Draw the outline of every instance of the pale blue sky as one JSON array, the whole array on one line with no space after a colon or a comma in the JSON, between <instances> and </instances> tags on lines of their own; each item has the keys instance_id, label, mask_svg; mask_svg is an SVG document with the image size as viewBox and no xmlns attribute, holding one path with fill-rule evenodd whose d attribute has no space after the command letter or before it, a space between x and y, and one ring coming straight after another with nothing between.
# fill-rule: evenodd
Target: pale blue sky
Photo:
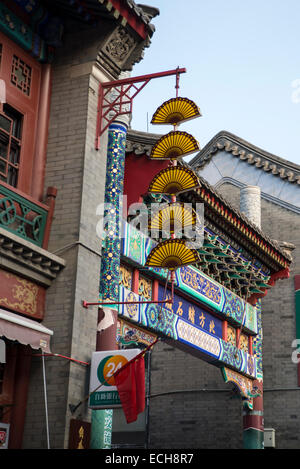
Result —
<instances>
[{"instance_id":1,"label":"pale blue sky","mask_svg":"<svg viewBox=\"0 0 300 469\"><path fill-rule=\"evenodd\" d=\"M227 130L265 150L300 165L300 150L299 146L300 128L300 0L294 0L166 0L147 0L147 4L159 8L161 14L152 20L156 28L150 48L145 49L144 59L133 67L132 76L154 73L182 67L187 69L186 73L181 75L179 95L192 99L201 108L202 117L184 124L179 128L192 134L199 142L202 148L218 131ZM149 121L159 105L166 100L175 96L175 77L152 80L134 100L132 129L147 131L147 112ZM148 125L149 132L165 134L172 127Z\"/></svg>"}]
</instances>

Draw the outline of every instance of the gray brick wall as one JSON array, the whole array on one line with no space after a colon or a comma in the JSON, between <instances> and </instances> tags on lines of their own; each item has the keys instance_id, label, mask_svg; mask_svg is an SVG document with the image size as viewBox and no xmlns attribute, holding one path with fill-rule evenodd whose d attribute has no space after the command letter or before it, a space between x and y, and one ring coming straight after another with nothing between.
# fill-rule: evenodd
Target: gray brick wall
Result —
<instances>
[{"instance_id":1,"label":"gray brick wall","mask_svg":"<svg viewBox=\"0 0 300 469\"><path fill-rule=\"evenodd\" d=\"M150 417L150 448L196 448L200 449L229 448L242 448L242 411L240 399L235 397L230 386L225 384L219 369L188 354L164 344L158 344L152 352L151 383ZM158 394L169 393L163 396Z\"/></svg>"},{"instance_id":2,"label":"gray brick wall","mask_svg":"<svg viewBox=\"0 0 300 469\"><path fill-rule=\"evenodd\" d=\"M66 55L63 65L59 57L53 67L52 95L45 186L56 186L58 191L49 247L50 252L56 252L67 261L66 267L47 291L46 310L44 324L55 332L50 343L52 352L89 362L96 343L97 308L83 309L82 300L94 301L98 299L101 252L100 241L96 234L96 226L98 219L96 213L97 205L103 202L106 164L106 150L94 150L98 88L98 80L91 72L93 64L83 62L91 57L84 55L84 46L89 51L93 49L87 40L86 44L81 43L81 64L70 54L68 64ZM61 358L49 357L46 361L47 391L51 448L66 448L68 444L68 434L70 414L68 404L76 404L88 393L89 369ZM45 414L42 380L42 364L40 358L34 358L32 363L29 394L23 444L24 448L46 448ZM91 414L84 404L75 416L89 421ZM107 136L102 139L102 148L106 148Z\"/></svg>"},{"instance_id":3,"label":"gray brick wall","mask_svg":"<svg viewBox=\"0 0 300 469\"><path fill-rule=\"evenodd\" d=\"M224 383L220 370L166 344L159 344L153 349L152 358L150 415L150 444L152 448L233 448L237 449L242 448L242 414L241 401L230 392L230 386ZM295 213L262 199L262 230L273 239L290 242L296 245L296 249L293 253L293 262L290 279L278 281L263 301L263 331L264 335L263 350L264 382L264 402L265 428L274 428L276 432L276 448L300 448L300 423L299 419L300 387L297 391L297 370L291 359L292 349L291 344L295 337L294 275L300 271L299 258L300 241L299 236L299 216ZM239 208L239 188L229 184L223 184L219 189L229 202ZM281 388L292 388L293 390L277 391ZM174 393L155 396L170 391ZM204 388L210 392L202 392Z\"/></svg>"},{"instance_id":4,"label":"gray brick wall","mask_svg":"<svg viewBox=\"0 0 300 469\"><path fill-rule=\"evenodd\" d=\"M300 448L300 419L298 410L300 403L300 388L297 388L297 365L292 362L291 357L292 353L295 349L291 347L292 342L296 337L295 307L294 276L300 272L300 256L299 215L269 201L262 200L262 230L273 239L289 242L297 246L292 253L293 260L289 279L279 280L262 302L263 312L263 332L264 336L263 347L264 389L264 404L265 428L274 428L276 432L276 447L285 449ZM239 189L229 184L225 184L220 188L223 195L238 207L239 203ZM278 389L286 389L279 392Z\"/></svg>"}]
</instances>

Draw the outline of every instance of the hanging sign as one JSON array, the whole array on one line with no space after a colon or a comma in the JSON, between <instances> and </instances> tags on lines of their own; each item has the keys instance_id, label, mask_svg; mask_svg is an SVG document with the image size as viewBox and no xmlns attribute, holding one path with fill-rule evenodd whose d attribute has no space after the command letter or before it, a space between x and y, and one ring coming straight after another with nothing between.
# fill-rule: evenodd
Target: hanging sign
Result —
<instances>
[{"instance_id":1,"label":"hanging sign","mask_svg":"<svg viewBox=\"0 0 300 469\"><path fill-rule=\"evenodd\" d=\"M119 350L95 352L92 355L91 366L89 407L93 409L101 409L122 407L113 375L118 370L129 361L139 354L141 350L139 349L128 349L126 350Z\"/></svg>"},{"instance_id":2,"label":"hanging sign","mask_svg":"<svg viewBox=\"0 0 300 469\"><path fill-rule=\"evenodd\" d=\"M182 297L175 293L174 292L173 299L173 305L167 304L164 306L178 316L185 320L189 323L199 327L205 331L217 337L222 338L222 321L209 313L198 305L194 304ZM159 285L158 294L158 300L171 299L171 294L169 290L165 294L163 285Z\"/></svg>"}]
</instances>

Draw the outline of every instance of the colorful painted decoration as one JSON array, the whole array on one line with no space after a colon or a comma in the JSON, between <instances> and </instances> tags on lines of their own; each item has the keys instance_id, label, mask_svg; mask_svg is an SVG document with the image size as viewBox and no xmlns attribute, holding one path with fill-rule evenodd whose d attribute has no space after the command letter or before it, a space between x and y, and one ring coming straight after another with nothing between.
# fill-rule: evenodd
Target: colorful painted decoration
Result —
<instances>
[{"instance_id":1,"label":"colorful painted decoration","mask_svg":"<svg viewBox=\"0 0 300 469\"><path fill-rule=\"evenodd\" d=\"M159 244L152 250L147 258L145 265L149 267L165 268L173 271L185 265L200 262L200 259L197 251L193 249L189 249L186 245L185 241L178 239L171 239L162 242Z\"/></svg>"},{"instance_id":2,"label":"colorful painted decoration","mask_svg":"<svg viewBox=\"0 0 300 469\"><path fill-rule=\"evenodd\" d=\"M131 289L132 281L132 269L131 269L126 266L122 264L121 263L119 270L120 275L120 279L119 284L126 288Z\"/></svg>"},{"instance_id":3,"label":"colorful painted decoration","mask_svg":"<svg viewBox=\"0 0 300 469\"><path fill-rule=\"evenodd\" d=\"M172 166L162 170L155 176L150 184L148 191L151 193L175 195L201 186L200 182L194 171L182 166Z\"/></svg>"},{"instance_id":4,"label":"colorful painted decoration","mask_svg":"<svg viewBox=\"0 0 300 469\"><path fill-rule=\"evenodd\" d=\"M155 342L157 335L156 335L129 322L119 319L117 323L117 342L121 344L126 346L133 345L138 345L142 344L148 346Z\"/></svg>"},{"instance_id":5,"label":"colorful painted decoration","mask_svg":"<svg viewBox=\"0 0 300 469\"><path fill-rule=\"evenodd\" d=\"M183 230L184 228L191 227L195 225L197 220L196 217L196 212L190 207L186 204L177 202L169 204L163 204L163 207L158 209L157 212L152 214L151 219L148 226L149 232L160 231L168 232L172 234L179 230Z\"/></svg>"},{"instance_id":6,"label":"colorful painted decoration","mask_svg":"<svg viewBox=\"0 0 300 469\"><path fill-rule=\"evenodd\" d=\"M233 383L234 387L237 389L244 401L244 407L248 407L250 410L253 409L253 402L252 393L254 380L247 377L235 371L225 367L220 369L221 370L225 383Z\"/></svg>"},{"instance_id":7,"label":"colorful painted decoration","mask_svg":"<svg viewBox=\"0 0 300 469\"><path fill-rule=\"evenodd\" d=\"M195 309L195 312L191 310L188 311L189 317L182 313L180 308L184 306L179 303L173 306L177 307L177 312L175 313L167 307L160 307L162 305L137 303L138 304L125 304L125 302L132 301L141 301L141 297L126 289L121 286L120 291L119 301L124 303L119 305L118 310L119 317L133 324L147 329L147 332L166 336L171 343L173 340L182 345L193 348L193 354L209 362L222 367L228 367L250 378L257 378L258 367L256 357L252 356L220 338L217 333L218 328L216 323L212 324L208 313L202 315L201 311Z\"/></svg>"},{"instance_id":8,"label":"colorful painted decoration","mask_svg":"<svg viewBox=\"0 0 300 469\"><path fill-rule=\"evenodd\" d=\"M208 275L203 272L203 254L199 252L201 259L201 270L195 266L190 266L186 265L179 269L175 272L176 278L175 286L185 294L211 308L224 318L229 320L236 327L240 327L243 322L243 329L252 335L258 334L257 309L242 298ZM129 263L133 262L144 268L146 260L150 253L157 244L154 240L145 236L126 221L123 226L121 255ZM165 281L168 271L155 266L148 269Z\"/></svg>"},{"instance_id":9,"label":"colorful painted decoration","mask_svg":"<svg viewBox=\"0 0 300 469\"><path fill-rule=\"evenodd\" d=\"M173 303L165 304L164 308L168 310L188 323L193 325L213 335L222 339L223 335L222 320L208 312L208 311L198 304L193 303L189 300L181 296L180 292L173 294ZM161 283L158 288L158 300L172 299L172 294L169 289L165 293L165 286Z\"/></svg>"},{"instance_id":10,"label":"colorful painted decoration","mask_svg":"<svg viewBox=\"0 0 300 469\"><path fill-rule=\"evenodd\" d=\"M172 131L167 134L161 137L152 148L150 156L151 159L158 159L162 160L169 159L176 159L180 157L185 156L200 150L200 146L194 137L186 132L178 131Z\"/></svg>"},{"instance_id":11,"label":"colorful painted decoration","mask_svg":"<svg viewBox=\"0 0 300 469\"><path fill-rule=\"evenodd\" d=\"M165 124L178 125L178 124L201 116L200 110L193 101L187 98L180 97L176 97L168 100L158 107L152 118L151 123L161 125Z\"/></svg>"}]
</instances>

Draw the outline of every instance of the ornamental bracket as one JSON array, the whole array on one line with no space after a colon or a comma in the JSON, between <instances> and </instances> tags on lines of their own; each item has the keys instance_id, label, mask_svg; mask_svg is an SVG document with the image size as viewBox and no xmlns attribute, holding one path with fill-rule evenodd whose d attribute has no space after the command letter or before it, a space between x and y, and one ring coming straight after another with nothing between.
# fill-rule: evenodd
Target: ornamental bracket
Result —
<instances>
[{"instance_id":1,"label":"ornamental bracket","mask_svg":"<svg viewBox=\"0 0 300 469\"><path fill-rule=\"evenodd\" d=\"M97 114L95 149L99 151L100 145L100 138L105 131L114 120L119 116L132 113L133 100L137 95L152 79L165 77L167 76L176 75L176 83L175 87L177 93L178 89L179 74L186 72L186 69L177 67L177 69L145 75L107 82L99 83L98 103ZM114 89L115 94L112 100L111 98L111 93Z\"/></svg>"}]
</instances>

